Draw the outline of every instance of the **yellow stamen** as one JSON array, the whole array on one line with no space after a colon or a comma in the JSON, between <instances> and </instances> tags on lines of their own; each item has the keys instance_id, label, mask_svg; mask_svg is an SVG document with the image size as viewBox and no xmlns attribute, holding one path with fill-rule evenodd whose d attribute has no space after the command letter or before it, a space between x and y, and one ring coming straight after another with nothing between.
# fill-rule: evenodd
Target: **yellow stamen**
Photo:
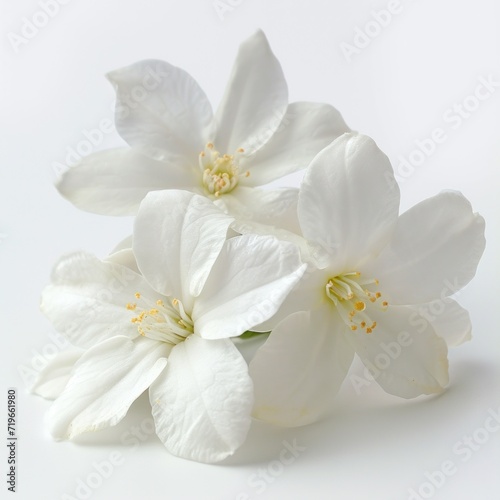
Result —
<instances>
[{"instance_id":1,"label":"yellow stamen","mask_svg":"<svg viewBox=\"0 0 500 500\"><path fill-rule=\"evenodd\" d=\"M326 296L330 299L337 310L340 317L352 331L362 328L367 334L372 333L378 324L370 318L371 313L378 304L378 309L385 310L388 304L387 300L382 303L378 300L383 296L380 291L373 290L372 286L376 283L378 284L378 280L364 277L362 277L360 272L354 271L339 274L329 279L325 286Z\"/></svg>"}]
</instances>

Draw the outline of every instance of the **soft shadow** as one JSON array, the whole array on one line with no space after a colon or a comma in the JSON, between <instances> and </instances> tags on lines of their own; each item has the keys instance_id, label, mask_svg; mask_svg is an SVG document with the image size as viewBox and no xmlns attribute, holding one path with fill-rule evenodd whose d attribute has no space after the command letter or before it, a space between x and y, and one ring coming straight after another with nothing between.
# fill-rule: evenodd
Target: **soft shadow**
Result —
<instances>
[{"instance_id":1,"label":"soft shadow","mask_svg":"<svg viewBox=\"0 0 500 500\"><path fill-rule=\"evenodd\" d=\"M494 393L498 386L498 370L496 366L475 360L453 362L451 369L451 385L444 393L434 396L423 396L409 401L388 395L375 383L358 396L346 382L338 396L336 408L330 417L314 424L298 428L282 428L254 420L244 445L235 454L222 462L221 466L235 467L260 466L278 459L287 442L291 444L295 441L309 450L313 450L317 460L327 459L334 462L346 453L363 453L364 449L379 446L383 447L403 435L407 435L409 427L415 436L424 435L432 428L436 433L447 428L449 419L475 406L490 407L491 401L478 400L478 394ZM131 430L143 427L140 432L145 438L141 440L141 447L163 447L154 431L148 395L147 391L134 402L125 418L115 426L79 436L72 441L78 446L102 446L106 447L127 446L126 438L131 436Z\"/></svg>"},{"instance_id":2,"label":"soft shadow","mask_svg":"<svg viewBox=\"0 0 500 500\"><path fill-rule=\"evenodd\" d=\"M475 407L488 408L492 403L485 397L478 399L478 394L495 394L494 389L498 390L498 367L476 360L454 363L451 372L451 385L442 394L431 396L423 396L409 400L388 395L375 383L361 395L355 394L351 387L346 384L337 398L336 408L330 417L314 424L298 428L279 428L260 422L254 422L246 442L233 457L226 459L222 464L230 466L264 465L279 458L285 440L290 443L294 440L308 450L313 450L316 460L328 459L330 461L342 460L346 453L350 455L363 452L377 446L383 451L388 445L395 447L401 437L416 442L431 432L446 432L451 419ZM491 384L491 391L485 388L485 384Z\"/></svg>"},{"instance_id":3,"label":"soft shadow","mask_svg":"<svg viewBox=\"0 0 500 500\"><path fill-rule=\"evenodd\" d=\"M152 415L147 391L145 391L132 405L124 419L116 425L94 432L82 434L74 438L72 442L80 446L95 446L97 445L106 447L127 446L127 440L135 437L133 433L138 433L141 446L156 446L161 444L154 431Z\"/></svg>"}]
</instances>

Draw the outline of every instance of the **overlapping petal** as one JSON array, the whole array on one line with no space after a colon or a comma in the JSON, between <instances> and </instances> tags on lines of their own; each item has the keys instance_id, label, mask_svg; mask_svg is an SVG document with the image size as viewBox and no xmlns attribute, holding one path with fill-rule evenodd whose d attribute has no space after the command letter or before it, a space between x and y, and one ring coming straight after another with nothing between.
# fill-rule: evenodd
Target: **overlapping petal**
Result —
<instances>
[{"instance_id":1,"label":"overlapping petal","mask_svg":"<svg viewBox=\"0 0 500 500\"><path fill-rule=\"evenodd\" d=\"M137 265L137 262L134 254L132 248L124 248L114 252L104 259L105 262L111 262L126 267L136 273L140 275L140 271ZM129 242L132 246L132 239L130 238Z\"/></svg>"},{"instance_id":2,"label":"overlapping petal","mask_svg":"<svg viewBox=\"0 0 500 500\"><path fill-rule=\"evenodd\" d=\"M445 340L448 347L456 347L471 339L472 327L470 316L467 310L462 307L454 300L448 297L445 297L426 304L411 306L415 313L413 324L418 325L422 325L424 321L429 321L437 335Z\"/></svg>"},{"instance_id":3,"label":"overlapping petal","mask_svg":"<svg viewBox=\"0 0 500 500\"><path fill-rule=\"evenodd\" d=\"M384 311L370 311L373 320L377 322L377 326L371 334L367 334L360 330L355 332L347 331L346 337L354 348L361 359L379 385L388 393L404 398L413 398L423 394L433 394L441 392L448 383L448 371L447 348L445 341L437 336L429 322L425 321L415 324L412 308L401 306L393 306Z\"/></svg>"},{"instance_id":4,"label":"overlapping petal","mask_svg":"<svg viewBox=\"0 0 500 500\"><path fill-rule=\"evenodd\" d=\"M275 132L266 144L254 154L244 158L241 164L243 171L248 171L251 175L241 179L241 184L247 186L257 186L269 183L284 176L305 168L316 155L336 138L350 130L339 112L331 105L320 103L296 102L289 104L285 115Z\"/></svg>"},{"instance_id":5,"label":"overlapping petal","mask_svg":"<svg viewBox=\"0 0 500 500\"><path fill-rule=\"evenodd\" d=\"M484 220L480 215L473 213L470 203L461 193L449 191L441 193L420 203L401 215L390 243L378 257L366 266L366 272L379 279L381 288L390 298L392 304L418 304L427 302L454 294L469 282L475 274L479 260L485 248L484 229L485 225Z\"/></svg>"},{"instance_id":6,"label":"overlapping petal","mask_svg":"<svg viewBox=\"0 0 500 500\"><path fill-rule=\"evenodd\" d=\"M193 298L199 294L226 239L226 235L233 218L225 214L208 199L188 192L170 190L163 192L150 193L142 204L135 222L133 247L139 268L146 279L157 292L180 299L187 310L191 310Z\"/></svg>"},{"instance_id":7,"label":"overlapping petal","mask_svg":"<svg viewBox=\"0 0 500 500\"><path fill-rule=\"evenodd\" d=\"M198 181L193 170L172 166L162 162L156 161L128 148L118 148L99 152L89 155L65 172L56 186L60 193L77 207L90 212L107 215L135 215L140 203L148 192L163 189L188 189L195 185Z\"/></svg>"},{"instance_id":8,"label":"overlapping petal","mask_svg":"<svg viewBox=\"0 0 500 500\"><path fill-rule=\"evenodd\" d=\"M289 316L300 311L310 311L313 315L318 313L321 308L330 307L329 300L325 293L325 287L328 279L325 275L324 271L316 269L311 265L309 265L302 278L292 290L276 313L267 320L253 328L254 331L265 332L274 330L279 323Z\"/></svg>"},{"instance_id":9,"label":"overlapping petal","mask_svg":"<svg viewBox=\"0 0 500 500\"><path fill-rule=\"evenodd\" d=\"M53 270L51 284L46 287L42 293L41 308L57 330L67 338L75 346L86 349L104 340L120 334L132 338L138 335L137 328L130 320L135 314L126 308L126 304L134 300L134 293L139 292L149 296L154 294L144 278L127 267L113 262L104 262L92 255L81 252L62 257Z\"/></svg>"},{"instance_id":10,"label":"overlapping petal","mask_svg":"<svg viewBox=\"0 0 500 500\"><path fill-rule=\"evenodd\" d=\"M67 384L74 366L81 356L82 350L71 348L59 353L52 359L48 363L39 373L35 383L31 386L30 391L44 398L52 400L56 399L62 392Z\"/></svg>"},{"instance_id":11,"label":"overlapping petal","mask_svg":"<svg viewBox=\"0 0 500 500\"><path fill-rule=\"evenodd\" d=\"M361 263L374 257L388 242L396 225L399 206L399 189L394 179L392 167L387 157L378 148L372 139L358 134L344 134L316 156L306 172L300 190L298 205L298 215L303 234L306 238L321 245L330 252L333 261L340 270L357 269Z\"/></svg>"},{"instance_id":12,"label":"overlapping petal","mask_svg":"<svg viewBox=\"0 0 500 500\"><path fill-rule=\"evenodd\" d=\"M59 439L70 439L84 432L100 430L105 427L116 425L126 414L133 401L148 388L165 367L170 348L167 344L142 338L131 340L127 337L117 336L98 344L84 353L75 366L71 377L62 393L48 410L47 419L52 435Z\"/></svg>"},{"instance_id":13,"label":"overlapping petal","mask_svg":"<svg viewBox=\"0 0 500 500\"><path fill-rule=\"evenodd\" d=\"M343 332L346 328L344 324L332 318L332 314L327 308L314 313L306 312L294 313L278 324L262 347L257 352L249 366L249 371L255 386L255 403L253 413L255 417L272 423L289 427L304 425L316 421L330 412L333 406L333 401L348 371L354 357L354 349L345 339Z\"/></svg>"},{"instance_id":14,"label":"overlapping petal","mask_svg":"<svg viewBox=\"0 0 500 500\"><path fill-rule=\"evenodd\" d=\"M212 108L205 94L194 79L185 71L166 62L157 60L144 60L107 74L117 93L115 120L117 130L132 148L156 160L183 167L190 167L196 163L196 156L192 154L197 152L211 134L213 119Z\"/></svg>"},{"instance_id":15,"label":"overlapping petal","mask_svg":"<svg viewBox=\"0 0 500 500\"><path fill-rule=\"evenodd\" d=\"M231 239L224 245L208 279L194 306L192 315L198 334L205 338L213 339L237 336L268 319L276 312L290 291L304 273L305 265L301 263L299 251L295 245L287 242L282 242L271 236L244 235Z\"/></svg>"},{"instance_id":16,"label":"overlapping petal","mask_svg":"<svg viewBox=\"0 0 500 500\"><path fill-rule=\"evenodd\" d=\"M172 349L167 368L150 386L150 400L157 434L170 453L184 458L209 463L220 461L232 454L243 442L249 429L251 421L250 415L253 402L253 387L245 361L230 340L206 340L194 335Z\"/></svg>"},{"instance_id":17,"label":"overlapping petal","mask_svg":"<svg viewBox=\"0 0 500 500\"><path fill-rule=\"evenodd\" d=\"M286 230L300 235L300 228L297 215L298 189L294 188L262 189L239 186L234 191L225 195L214 202L238 220L244 225L260 224Z\"/></svg>"},{"instance_id":18,"label":"overlapping petal","mask_svg":"<svg viewBox=\"0 0 500 500\"><path fill-rule=\"evenodd\" d=\"M288 90L281 66L271 50L268 42L263 32L259 30L241 44L223 97L216 114L217 133L215 138L215 142L220 151L233 152L240 148L244 149L247 155L259 149L270 139L280 125L282 119L285 114L288 102Z\"/></svg>"}]
</instances>

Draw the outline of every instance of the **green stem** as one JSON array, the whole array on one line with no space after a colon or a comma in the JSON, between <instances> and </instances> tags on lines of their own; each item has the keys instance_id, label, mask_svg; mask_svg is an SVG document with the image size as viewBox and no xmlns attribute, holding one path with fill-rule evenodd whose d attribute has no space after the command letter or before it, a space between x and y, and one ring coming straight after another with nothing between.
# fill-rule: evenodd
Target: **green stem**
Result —
<instances>
[{"instance_id":1,"label":"green stem","mask_svg":"<svg viewBox=\"0 0 500 500\"><path fill-rule=\"evenodd\" d=\"M250 339L255 337L259 335L263 335L271 333L272 332L260 332L246 331L241 335L237 338L246 339Z\"/></svg>"}]
</instances>

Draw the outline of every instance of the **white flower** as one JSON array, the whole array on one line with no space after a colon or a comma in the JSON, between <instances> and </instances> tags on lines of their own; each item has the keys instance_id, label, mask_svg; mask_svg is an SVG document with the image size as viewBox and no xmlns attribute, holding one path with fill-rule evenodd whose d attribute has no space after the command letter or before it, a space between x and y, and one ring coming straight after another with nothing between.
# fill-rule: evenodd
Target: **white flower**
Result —
<instances>
[{"instance_id":1,"label":"white flower","mask_svg":"<svg viewBox=\"0 0 500 500\"><path fill-rule=\"evenodd\" d=\"M140 202L149 191L173 188L189 190L216 200L232 215L278 226L294 224L287 221L288 208L296 214L297 189L271 190L256 188L305 167L318 152L335 138L349 130L338 111L326 104L299 102L288 105L288 90L281 67L271 50L264 34L259 31L241 45L224 95L215 117L207 97L192 77L183 70L158 60L146 60L112 72L108 76L117 91L116 129L131 147L103 151L90 155L64 174L57 186L61 194L81 209L111 215L135 214ZM213 71L218 70L214 57Z\"/></svg>"},{"instance_id":2,"label":"white flower","mask_svg":"<svg viewBox=\"0 0 500 500\"><path fill-rule=\"evenodd\" d=\"M279 242L276 238L247 235L226 239L227 230L233 220L206 198L183 191L172 190L149 194L142 203L135 223L133 249L123 249L103 262L90 254L79 253L63 258L54 269L51 283L43 292L42 309L57 329L75 346L85 351L61 356L41 376L34 390L50 398L64 388L49 410L48 420L52 435L57 438L71 438L81 433L114 425L122 419L135 399L148 388L157 434L170 452L181 457L206 462L219 461L231 454L241 445L248 431L253 400L253 389L247 365L230 338L240 334L274 314L290 290L305 272L295 245Z\"/></svg>"},{"instance_id":3,"label":"white flower","mask_svg":"<svg viewBox=\"0 0 500 500\"><path fill-rule=\"evenodd\" d=\"M456 345L470 337L470 322L467 314L450 296L468 283L474 275L485 245L483 217L473 213L469 203L459 192L445 192L422 202L398 217L399 192L389 160L369 138L346 133L318 155L307 170L299 193L298 214L304 237L324 249L321 267L311 269L287 299L273 321L285 318L275 328L250 364L250 373L254 381L256 402L254 416L288 426L307 424L319 418L331 409L333 398L345 377L356 353L379 384L386 392L405 398L440 392L448 382L447 344Z\"/></svg>"}]
</instances>

